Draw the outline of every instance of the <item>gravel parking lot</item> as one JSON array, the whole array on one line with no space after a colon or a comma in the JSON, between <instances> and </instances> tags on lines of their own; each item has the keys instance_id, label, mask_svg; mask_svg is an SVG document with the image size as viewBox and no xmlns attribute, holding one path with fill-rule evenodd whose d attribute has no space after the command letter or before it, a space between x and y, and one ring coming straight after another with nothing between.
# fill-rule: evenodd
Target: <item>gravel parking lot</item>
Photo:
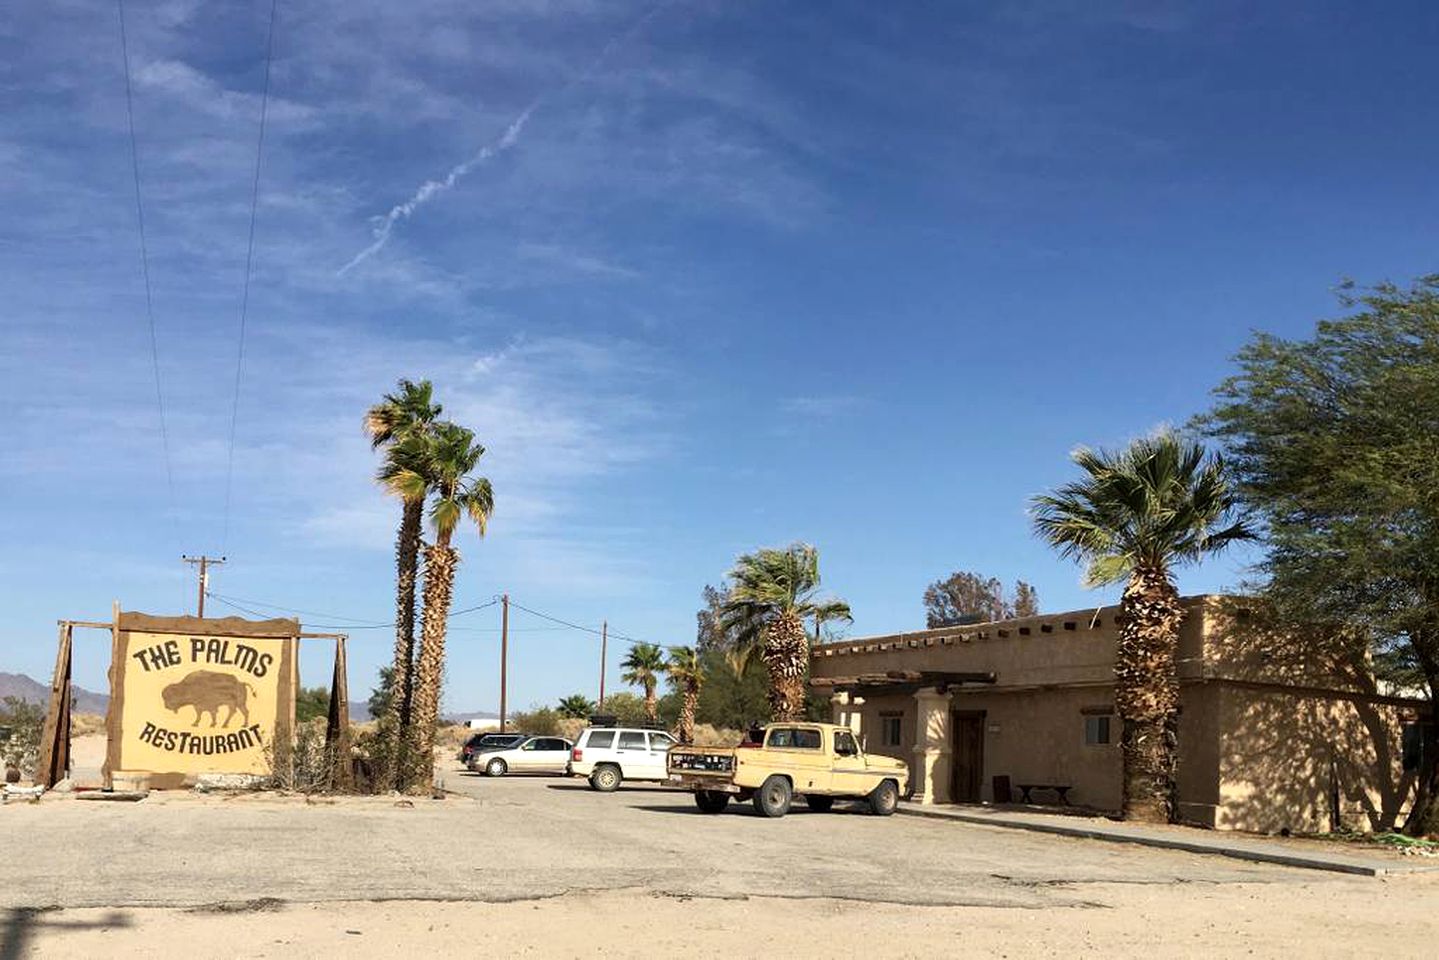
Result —
<instances>
[{"instance_id":1,"label":"gravel parking lot","mask_svg":"<svg viewBox=\"0 0 1439 960\"><path fill-rule=\"evenodd\" d=\"M551 954L586 953L602 930L621 936L610 953L652 953L656 940L703 916L688 947L699 955L752 953L728 945L724 916L803 947L840 929L862 938L867 924L879 924L907 938L899 955L926 955L957 935L970 947L1011 937L1036 948L1084 945L1120 954L1164 943L1179 953L1243 941L1263 954L1307 939L1312 955L1383 945L1393 955L1419 954L1438 932L1432 911L1418 907L1439 894L1434 878L1356 879L1195 855L898 816L881 819L844 806L824 815L798 808L784 820L764 820L743 804L715 817L698 814L688 793L628 784L615 794L594 794L582 781L548 777L485 778L451 770L444 779L458 795L442 801L351 798L332 802L258 796L210 797L159 793L136 805L55 799L0 809L0 836L11 855L0 904L9 910L6 951L19 944L37 956L82 956L99 942L111 949L160 928L232 929L208 954L185 939L185 956L323 955L337 947L382 955L389 938L424 919L428 936L473 948L475 936ZM837 956L862 952L854 940L830 944ZM242 930L275 933L252 942Z\"/></svg>"}]
</instances>

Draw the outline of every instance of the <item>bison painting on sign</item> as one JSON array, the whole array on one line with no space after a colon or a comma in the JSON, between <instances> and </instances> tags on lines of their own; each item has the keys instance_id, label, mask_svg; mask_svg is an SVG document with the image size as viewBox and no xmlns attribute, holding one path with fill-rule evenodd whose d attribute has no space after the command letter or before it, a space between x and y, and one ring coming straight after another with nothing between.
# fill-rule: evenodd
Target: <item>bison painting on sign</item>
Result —
<instances>
[{"instance_id":1,"label":"bison painting on sign","mask_svg":"<svg viewBox=\"0 0 1439 960\"><path fill-rule=\"evenodd\" d=\"M287 747L293 726L299 624L292 620L250 621L233 618L213 619L156 617L122 612L116 626L111 671L110 741L106 767L107 780L115 773L146 773L152 786L179 786L204 773L267 774L278 750Z\"/></svg>"}]
</instances>

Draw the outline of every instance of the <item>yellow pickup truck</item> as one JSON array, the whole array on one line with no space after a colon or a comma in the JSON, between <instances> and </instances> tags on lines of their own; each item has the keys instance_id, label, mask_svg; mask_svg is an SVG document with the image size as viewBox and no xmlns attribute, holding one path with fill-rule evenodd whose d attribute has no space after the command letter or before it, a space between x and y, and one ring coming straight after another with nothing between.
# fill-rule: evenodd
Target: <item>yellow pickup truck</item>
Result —
<instances>
[{"instance_id":1,"label":"yellow pickup truck","mask_svg":"<svg viewBox=\"0 0 1439 960\"><path fill-rule=\"evenodd\" d=\"M852 732L846 727L821 723L789 722L772 724L764 728L762 740L734 747L676 746L669 750L667 764L670 783L693 790L697 807L704 813L722 813L732 796L740 801L752 800L757 811L768 817L782 817L788 812L796 795L803 796L810 810L829 811L836 798L864 799L873 813L883 816L893 814L908 782L908 768L902 761L880 756L866 756Z\"/></svg>"}]
</instances>

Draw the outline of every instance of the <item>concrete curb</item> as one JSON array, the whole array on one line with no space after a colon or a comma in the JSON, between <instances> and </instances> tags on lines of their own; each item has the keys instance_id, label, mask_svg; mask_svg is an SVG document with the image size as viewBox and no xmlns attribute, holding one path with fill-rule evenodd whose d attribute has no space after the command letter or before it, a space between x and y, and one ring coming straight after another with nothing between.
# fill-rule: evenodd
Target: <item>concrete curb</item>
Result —
<instances>
[{"instance_id":1,"label":"concrete curb","mask_svg":"<svg viewBox=\"0 0 1439 960\"><path fill-rule=\"evenodd\" d=\"M1262 849L1252 846L1229 843L1219 839L1202 841L1140 833L1120 828L1105 829L1077 824L1072 825L987 814L968 814L953 808L947 810L927 809L910 804L901 804L897 812L905 815L1009 829L1015 829L1078 838L1130 844L1202 854L1224 856L1247 861L1371 877L1436 871L1439 866L1418 865L1336 858L1301 852Z\"/></svg>"}]
</instances>

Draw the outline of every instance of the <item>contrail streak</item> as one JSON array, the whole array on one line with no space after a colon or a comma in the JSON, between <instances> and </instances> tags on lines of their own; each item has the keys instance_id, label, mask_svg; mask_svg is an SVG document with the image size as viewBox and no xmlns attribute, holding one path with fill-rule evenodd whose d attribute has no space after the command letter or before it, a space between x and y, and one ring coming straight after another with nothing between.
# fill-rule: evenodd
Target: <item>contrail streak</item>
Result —
<instances>
[{"instance_id":1,"label":"contrail streak","mask_svg":"<svg viewBox=\"0 0 1439 960\"><path fill-rule=\"evenodd\" d=\"M396 223L412 216L415 210L438 194L453 188L458 180L516 143L527 121L537 105L537 101L524 110L506 129L502 137L496 142L485 146L471 158L453 167L442 180L429 180L422 184L408 200L395 206L383 217L379 218L374 230L374 241L361 251L336 273L340 277L379 251L387 244Z\"/></svg>"},{"instance_id":2,"label":"contrail streak","mask_svg":"<svg viewBox=\"0 0 1439 960\"><path fill-rule=\"evenodd\" d=\"M502 137L494 143L486 146L468 160L453 167L443 179L425 181L408 200L395 206L383 217L376 218L373 242L337 271L337 276L342 276L381 250L387 243L396 224L411 217L416 210L437 195L453 188L459 179L516 144L529 118L545 99L560 96L575 86L592 78L598 69L618 47L632 38L672 1L660 0L626 29L612 37L601 49L585 69L548 94L536 98L506 129Z\"/></svg>"}]
</instances>

